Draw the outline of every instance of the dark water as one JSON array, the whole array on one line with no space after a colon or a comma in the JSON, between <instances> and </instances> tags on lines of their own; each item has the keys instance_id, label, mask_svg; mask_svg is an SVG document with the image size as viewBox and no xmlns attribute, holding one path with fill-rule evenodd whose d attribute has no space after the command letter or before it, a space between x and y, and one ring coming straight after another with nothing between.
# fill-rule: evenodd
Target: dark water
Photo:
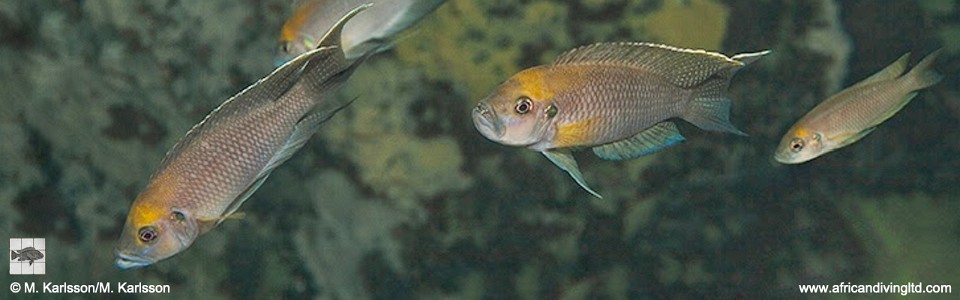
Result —
<instances>
[{"instance_id":1,"label":"dark water","mask_svg":"<svg viewBox=\"0 0 960 300\"><path fill-rule=\"evenodd\" d=\"M143 270L119 271L113 264L113 249L128 208L164 154L184 133L221 102L271 71L278 30L292 8L288 1L61 1L3 1L0 9L0 238L46 238L46 276L1 275L3 287L13 282L88 284L99 282L169 284L172 298L478 298L561 299L807 298L797 290L799 284L949 284L960 288L960 89L960 8L955 1L670 1L449 1L391 48L362 65L341 95L361 98L330 121L304 149L276 171L244 207L245 219L225 222L181 254ZM733 123L751 135L744 137L702 131L683 123L687 142L648 157L626 162L602 161L585 152L576 155L586 178L605 198L594 199L537 152L492 143L475 132L468 110L500 82L523 68L546 63L567 49L600 41L649 41L735 53L772 49L774 53L740 72L732 83ZM912 50L915 60L938 48L945 48L935 68L946 76L862 141L802 165L788 166L773 162L772 152L784 131L801 115L831 94L870 75ZM899 294L846 295L841 297L900 298Z\"/></svg>"}]
</instances>

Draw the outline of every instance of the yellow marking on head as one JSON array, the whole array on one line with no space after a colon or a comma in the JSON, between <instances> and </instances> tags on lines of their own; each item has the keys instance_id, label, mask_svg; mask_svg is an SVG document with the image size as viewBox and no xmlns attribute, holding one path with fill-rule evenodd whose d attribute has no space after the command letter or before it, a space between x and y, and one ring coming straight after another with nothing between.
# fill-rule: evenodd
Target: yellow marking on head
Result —
<instances>
[{"instance_id":1,"label":"yellow marking on head","mask_svg":"<svg viewBox=\"0 0 960 300\"><path fill-rule=\"evenodd\" d=\"M308 21L311 14L315 11L319 1L308 1L295 9L293 15L286 21L282 27L280 37L280 42L289 42L294 40L300 32L302 28Z\"/></svg>"},{"instance_id":2,"label":"yellow marking on head","mask_svg":"<svg viewBox=\"0 0 960 300\"><path fill-rule=\"evenodd\" d=\"M545 77L546 69L543 67L534 67L520 72L514 76L514 80L516 80L522 93L536 102L537 101L545 101L553 98L554 93L547 84Z\"/></svg>"},{"instance_id":3,"label":"yellow marking on head","mask_svg":"<svg viewBox=\"0 0 960 300\"><path fill-rule=\"evenodd\" d=\"M600 118L598 117L591 118L572 123L562 125L558 125L556 134L554 138L554 147L560 148L587 145L593 143L596 131L596 126L599 124Z\"/></svg>"},{"instance_id":4,"label":"yellow marking on head","mask_svg":"<svg viewBox=\"0 0 960 300\"><path fill-rule=\"evenodd\" d=\"M169 211L170 203L175 197L176 187L175 181L173 175L163 173L160 174L151 181L148 186L138 197L130 211L130 218L136 228L145 225L153 223L162 218L166 218Z\"/></svg>"},{"instance_id":5,"label":"yellow marking on head","mask_svg":"<svg viewBox=\"0 0 960 300\"><path fill-rule=\"evenodd\" d=\"M810 136L810 132L804 128L802 127L798 127L794 129L794 135L795 137L804 138Z\"/></svg>"}]
</instances>

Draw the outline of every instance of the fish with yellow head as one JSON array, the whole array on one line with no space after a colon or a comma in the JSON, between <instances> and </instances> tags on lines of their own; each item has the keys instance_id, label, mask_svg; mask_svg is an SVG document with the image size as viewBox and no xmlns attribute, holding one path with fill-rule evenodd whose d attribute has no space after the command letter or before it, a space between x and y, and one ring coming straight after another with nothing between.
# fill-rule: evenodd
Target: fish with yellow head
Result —
<instances>
[{"instance_id":1,"label":"fish with yellow head","mask_svg":"<svg viewBox=\"0 0 960 300\"><path fill-rule=\"evenodd\" d=\"M334 91L343 83L362 60L347 60L339 46L340 32L345 21L369 6L360 6L348 13L329 32L317 48L297 57L223 103L189 131L168 153L130 209L116 248L116 265L123 269L143 267L170 257L187 249L198 237L233 215L267 178L272 170L287 160L304 145L323 122L351 103L337 100Z\"/></svg>"},{"instance_id":2,"label":"fish with yellow head","mask_svg":"<svg viewBox=\"0 0 960 300\"><path fill-rule=\"evenodd\" d=\"M861 139L876 129L881 123L890 118L899 111L917 95L918 91L938 83L943 77L933 69L933 63L939 54L939 50L925 57L910 71L905 73L909 57L909 53L902 56L889 66L868 78L830 97L815 107L794 124L782 138L775 151L774 157L778 162L786 164L797 164L809 161L829 152L849 145Z\"/></svg>"},{"instance_id":3,"label":"fish with yellow head","mask_svg":"<svg viewBox=\"0 0 960 300\"><path fill-rule=\"evenodd\" d=\"M297 3L292 14L283 25L279 37L280 47L276 60L278 64L282 63L307 51L316 47L318 34L324 33L345 13L361 4L372 3L371 8L350 21L344 28L342 46L347 59L357 58L366 54L384 49L392 43L396 35L412 26L447 0L302 0Z\"/></svg>"},{"instance_id":4,"label":"fish with yellow head","mask_svg":"<svg viewBox=\"0 0 960 300\"><path fill-rule=\"evenodd\" d=\"M479 102L472 113L475 126L484 137L505 145L524 147L540 152L556 165L570 174L581 187L596 197L601 196L587 185L570 151L590 147L598 157L613 160L627 160L656 152L684 140L673 119L683 119L705 130L744 134L729 122L730 100L726 95L731 79L739 69L765 55L770 51L740 54L730 57L718 53L649 43L600 43L573 49L560 55L553 63L524 70L505 81L490 95Z\"/></svg>"}]
</instances>

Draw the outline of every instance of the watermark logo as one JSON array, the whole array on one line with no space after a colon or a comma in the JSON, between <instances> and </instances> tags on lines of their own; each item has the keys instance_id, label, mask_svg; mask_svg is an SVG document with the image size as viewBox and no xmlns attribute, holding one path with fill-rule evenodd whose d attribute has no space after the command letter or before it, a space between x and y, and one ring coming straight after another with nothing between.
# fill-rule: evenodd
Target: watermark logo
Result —
<instances>
[{"instance_id":1,"label":"watermark logo","mask_svg":"<svg viewBox=\"0 0 960 300\"><path fill-rule=\"evenodd\" d=\"M45 238L10 238L10 263L9 274L14 275L36 275L45 274L46 254Z\"/></svg>"}]
</instances>

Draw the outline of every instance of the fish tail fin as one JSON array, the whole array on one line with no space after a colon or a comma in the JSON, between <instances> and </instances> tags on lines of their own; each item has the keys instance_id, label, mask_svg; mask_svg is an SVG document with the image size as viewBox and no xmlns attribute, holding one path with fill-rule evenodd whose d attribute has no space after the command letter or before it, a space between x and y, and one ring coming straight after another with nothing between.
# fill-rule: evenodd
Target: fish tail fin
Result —
<instances>
[{"instance_id":1,"label":"fish tail fin","mask_svg":"<svg viewBox=\"0 0 960 300\"><path fill-rule=\"evenodd\" d=\"M933 69L933 64L943 49L938 49L925 57L912 69L905 75L906 79L910 81L913 89L918 90L934 85L943 79L943 75L942 75Z\"/></svg>"},{"instance_id":2,"label":"fish tail fin","mask_svg":"<svg viewBox=\"0 0 960 300\"><path fill-rule=\"evenodd\" d=\"M726 96L726 91L729 84L730 77L715 77L706 81L696 88L693 97L688 103L681 117L683 119L702 129L713 131L728 132L740 135L746 136L747 134L735 127L729 120L730 109L732 102L730 98Z\"/></svg>"},{"instance_id":3,"label":"fish tail fin","mask_svg":"<svg viewBox=\"0 0 960 300\"><path fill-rule=\"evenodd\" d=\"M361 12L373 6L373 3L367 3L359 6L350 11L334 24L318 43L316 48L329 47L339 47L342 43L341 34L342 36L342 31L348 21Z\"/></svg>"},{"instance_id":4,"label":"fish tail fin","mask_svg":"<svg viewBox=\"0 0 960 300\"><path fill-rule=\"evenodd\" d=\"M19 256L17 252L13 250L9 251L11 252L11 258L9 259L13 260L18 258L18 256Z\"/></svg>"}]
</instances>

